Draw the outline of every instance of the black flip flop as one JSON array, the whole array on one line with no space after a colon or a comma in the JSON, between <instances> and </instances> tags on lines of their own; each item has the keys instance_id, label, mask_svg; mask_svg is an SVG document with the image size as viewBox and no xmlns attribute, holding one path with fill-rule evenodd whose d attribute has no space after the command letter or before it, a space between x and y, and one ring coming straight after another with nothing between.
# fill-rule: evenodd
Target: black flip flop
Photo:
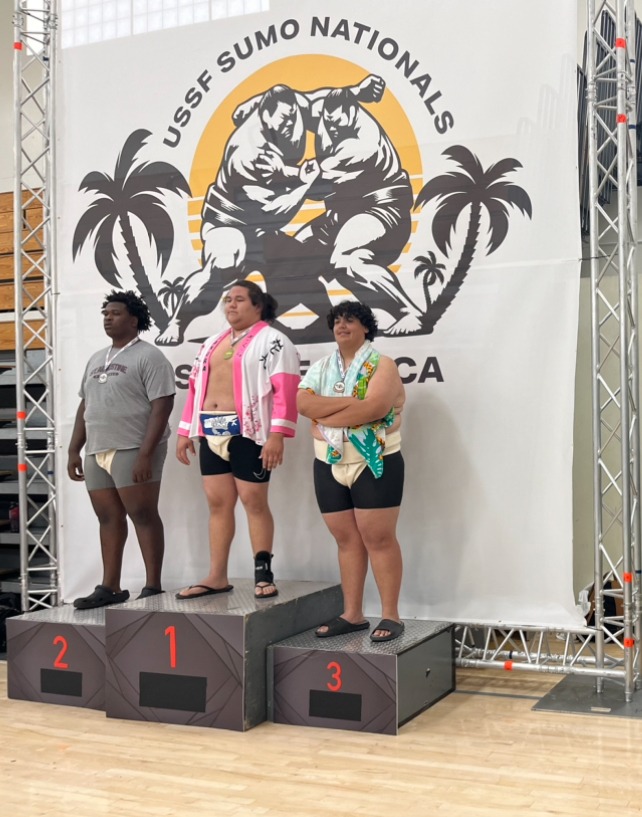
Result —
<instances>
[{"instance_id":1,"label":"black flip flop","mask_svg":"<svg viewBox=\"0 0 642 817\"><path fill-rule=\"evenodd\" d=\"M177 593L175 597L181 600L188 600L195 599L211 595L220 594L229 592L234 589L232 585L228 585L222 588L212 588L208 586L200 584L196 584L189 587L188 589L199 588L203 588L203 592L195 593L197 594L183 595Z\"/></svg>"},{"instance_id":2,"label":"black flip flop","mask_svg":"<svg viewBox=\"0 0 642 817\"><path fill-rule=\"evenodd\" d=\"M315 635L320 638L333 637L368 629L370 625L369 621L365 621L360 623L352 623L339 616L321 625L321 627L327 627L326 632L320 632L318 627L315 631Z\"/></svg>"},{"instance_id":3,"label":"black flip flop","mask_svg":"<svg viewBox=\"0 0 642 817\"><path fill-rule=\"evenodd\" d=\"M278 589L272 582L268 582L264 584L255 584L255 591L254 596L256 600L266 599L270 599L278 596ZM274 589L268 593L257 593L256 590L261 589L270 588L270 587Z\"/></svg>"},{"instance_id":4,"label":"black flip flop","mask_svg":"<svg viewBox=\"0 0 642 817\"><path fill-rule=\"evenodd\" d=\"M272 599L278 595L278 590L274 584L274 575L271 569L272 553L265 551L261 551L255 555L255 566L254 570L255 584L255 600ZM264 589L270 587L274 589L270 592L257 594L256 588Z\"/></svg>"},{"instance_id":5,"label":"black flip flop","mask_svg":"<svg viewBox=\"0 0 642 817\"><path fill-rule=\"evenodd\" d=\"M78 598L73 602L73 606L77 609L92 609L125 602L129 599L129 591L125 590L119 592L115 592L103 585L97 585L93 593L86 597Z\"/></svg>"},{"instance_id":6,"label":"black flip flop","mask_svg":"<svg viewBox=\"0 0 642 817\"><path fill-rule=\"evenodd\" d=\"M404 622L397 622L393 620L386 619L382 619L374 629L369 638L374 642L385 642L393 640L399 637L403 634L405 627ZM387 630L390 635L382 636L376 636L374 633L378 630Z\"/></svg>"}]
</instances>

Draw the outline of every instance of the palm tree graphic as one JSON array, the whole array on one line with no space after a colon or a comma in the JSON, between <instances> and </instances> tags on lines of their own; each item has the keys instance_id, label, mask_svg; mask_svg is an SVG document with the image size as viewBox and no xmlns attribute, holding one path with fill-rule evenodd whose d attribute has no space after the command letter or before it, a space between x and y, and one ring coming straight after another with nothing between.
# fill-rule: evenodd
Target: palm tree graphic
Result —
<instances>
[{"instance_id":1,"label":"palm tree graphic","mask_svg":"<svg viewBox=\"0 0 642 817\"><path fill-rule=\"evenodd\" d=\"M417 256L414 260L419 262L414 272L415 278L422 277L422 282L428 303L432 302L429 292L429 287L438 282L443 283L445 279L444 275L445 265L437 262L436 254L429 250L425 256Z\"/></svg>"},{"instance_id":2,"label":"palm tree graphic","mask_svg":"<svg viewBox=\"0 0 642 817\"><path fill-rule=\"evenodd\" d=\"M506 239L509 223L509 206L515 207L532 219L532 206L530 198L524 189L504 180L505 175L523 166L514 158L503 159L485 170L477 157L468 149L462 146L453 146L442 153L456 162L462 172L450 172L430 180L417 195L415 209L434 199L439 201L432 227L433 238L441 252L448 258L452 238L459 217L466 208L470 208L467 232L462 252L451 277L443 291L433 303L426 289L438 278L443 281L443 276L434 268L434 252L414 260L421 262L415 271L416 276L422 274L427 306L423 328L423 332L432 332L436 323L453 301L464 281L473 260L479 235L482 207L487 210L489 217L489 231L488 254L494 252Z\"/></svg>"},{"instance_id":3,"label":"palm tree graphic","mask_svg":"<svg viewBox=\"0 0 642 817\"><path fill-rule=\"evenodd\" d=\"M114 231L118 226L122 236L130 268L140 295L148 305L152 319L161 332L168 324L168 314L161 304L149 281L136 242L132 226L132 216L140 220L156 250L157 262L161 263L161 276L165 271L173 248L174 230L172 221L157 193L162 190L190 195L189 185L181 173L173 166L164 162L140 162L138 155L152 133L141 129L133 132L127 139L117 160L113 177L101 172L93 171L86 175L80 185L79 190L96 193L96 197L79 220L74 234L72 249L74 260L88 239L93 241L95 265L102 276L112 286L119 287L120 280L114 243Z\"/></svg>"},{"instance_id":4,"label":"palm tree graphic","mask_svg":"<svg viewBox=\"0 0 642 817\"><path fill-rule=\"evenodd\" d=\"M184 290L184 286L185 278L179 277L173 281L165 283L159 290L157 294L165 306L169 315L173 315L177 307Z\"/></svg>"}]
</instances>

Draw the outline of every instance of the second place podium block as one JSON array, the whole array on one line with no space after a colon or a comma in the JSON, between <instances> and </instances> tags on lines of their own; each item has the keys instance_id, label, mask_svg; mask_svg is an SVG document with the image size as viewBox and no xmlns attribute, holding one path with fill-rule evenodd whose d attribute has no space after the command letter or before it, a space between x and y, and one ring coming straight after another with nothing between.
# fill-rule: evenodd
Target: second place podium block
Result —
<instances>
[{"instance_id":1,"label":"second place podium block","mask_svg":"<svg viewBox=\"0 0 642 817\"><path fill-rule=\"evenodd\" d=\"M7 620L8 654L8 697L33 701L104 710L105 657L104 636L105 609L78 611L68 605L15 616Z\"/></svg>"},{"instance_id":2,"label":"second place podium block","mask_svg":"<svg viewBox=\"0 0 642 817\"><path fill-rule=\"evenodd\" d=\"M279 596L269 600L255 599L253 582L249 580L232 580L235 589L229 593L188 600L179 600L169 593L106 609L105 616L106 669L105 708L109 717L224 728L243 731L265 720L267 715L266 652L268 645L303 631L339 614L342 608L341 586L315 582L279 581Z\"/></svg>"}]
</instances>

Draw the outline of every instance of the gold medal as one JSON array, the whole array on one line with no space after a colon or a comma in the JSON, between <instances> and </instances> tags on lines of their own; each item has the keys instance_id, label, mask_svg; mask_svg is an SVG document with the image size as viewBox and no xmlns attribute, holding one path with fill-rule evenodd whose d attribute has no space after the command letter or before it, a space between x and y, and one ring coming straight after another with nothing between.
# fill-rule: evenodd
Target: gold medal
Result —
<instances>
[{"instance_id":1,"label":"gold medal","mask_svg":"<svg viewBox=\"0 0 642 817\"><path fill-rule=\"evenodd\" d=\"M223 354L223 359L228 360L232 358L234 354L234 349L235 345L241 341L249 332L251 327L242 332L239 336L235 337L232 329L230 335L230 342L231 348Z\"/></svg>"}]
</instances>

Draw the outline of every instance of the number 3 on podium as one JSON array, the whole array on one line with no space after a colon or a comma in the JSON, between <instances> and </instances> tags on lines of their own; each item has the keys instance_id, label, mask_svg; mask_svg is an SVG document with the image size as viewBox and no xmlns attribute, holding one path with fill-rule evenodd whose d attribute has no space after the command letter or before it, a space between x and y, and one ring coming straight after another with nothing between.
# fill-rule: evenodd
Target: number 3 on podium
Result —
<instances>
[{"instance_id":1,"label":"number 3 on podium","mask_svg":"<svg viewBox=\"0 0 642 817\"><path fill-rule=\"evenodd\" d=\"M342 686L342 677L341 679L342 670L341 666L337 661L332 661L327 666L327 670L334 671L331 676L334 682L327 682L326 685L329 691L338 692Z\"/></svg>"}]
</instances>

